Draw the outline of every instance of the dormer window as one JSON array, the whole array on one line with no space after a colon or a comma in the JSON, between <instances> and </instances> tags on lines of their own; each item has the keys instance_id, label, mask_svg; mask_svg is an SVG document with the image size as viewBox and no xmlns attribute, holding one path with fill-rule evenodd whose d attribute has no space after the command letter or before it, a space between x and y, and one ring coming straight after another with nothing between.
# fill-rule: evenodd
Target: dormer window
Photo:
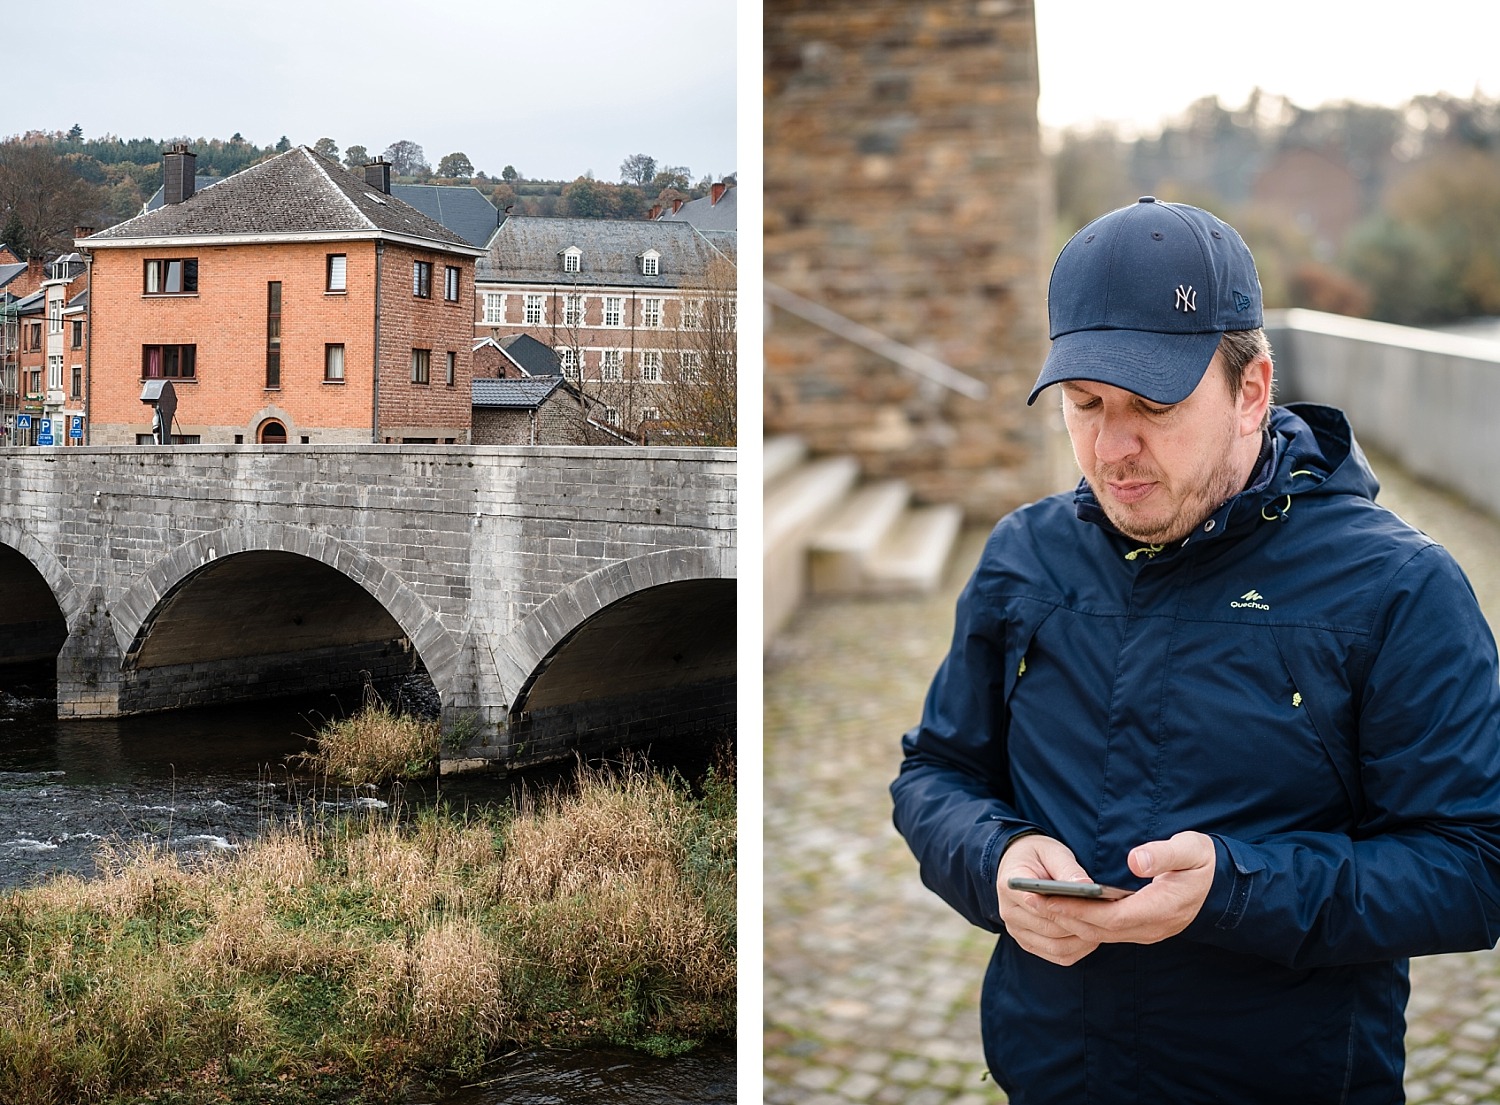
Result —
<instances>
[{"instance_id":1,"label":"dormer window","mask_svg":"<svg viewBox=\"0 0 1500 1105\"><path fill-rule=\"evenodd\" d=\"M650 276L657 276L660 272L660 253L652 248L639 255L640 270L643 275Z\"/></svg>"},{"instance_id":2,"label":"dormer window","mask_svg":"<svg viewBox=\"0 0 1500 1105\"><path fill-rule=\"evenodd\" d=\"M563 268L564 273L577 273L581 271L581 250L576 246L571 246L562 252Z\"/></svg>"}]
</instances>

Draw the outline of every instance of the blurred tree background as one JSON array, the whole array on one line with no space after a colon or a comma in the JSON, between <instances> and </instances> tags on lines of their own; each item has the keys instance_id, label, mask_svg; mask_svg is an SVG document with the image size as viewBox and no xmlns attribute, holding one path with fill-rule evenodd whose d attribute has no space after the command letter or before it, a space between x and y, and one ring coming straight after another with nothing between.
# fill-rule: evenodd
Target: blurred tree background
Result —
<instances>
[{"instance_id":1,"label":"blurred tree background","mask_svg":"<svg viewBox=\"0 0 1500 1105\"><path fill-rule=\"evenodd\" d=\"M1439 326L1474 317L1500 316L1500 99L1421 96L1395 108L1345 102L1309 110L1257 89L1240 109L1229 108L1213 97L1197 101L1156 135L1131 137L1108 130L1068 130L1048 137L1055 182L1056 246L1093 217L1147 194L1206 207L1239 229L1256 255L1268 307L1297 306L1417 326Z\"/></svg>"}]
</instances>

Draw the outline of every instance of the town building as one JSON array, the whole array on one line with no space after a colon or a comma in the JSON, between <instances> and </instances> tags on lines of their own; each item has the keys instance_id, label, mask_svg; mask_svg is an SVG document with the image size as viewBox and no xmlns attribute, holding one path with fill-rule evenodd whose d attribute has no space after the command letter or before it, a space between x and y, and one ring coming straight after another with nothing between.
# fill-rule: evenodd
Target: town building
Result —
<instances>
[{"instance_id":1,"label":"town building","mask_svg":"<svg viewBox=\"0 0 1500 1105\"><path fill-rule=\"evenodd\" d=\"M489 336L475 342L474 355L472 443L492 445L603 445L638 444L636 437L605 422L602 402L585 395L577 383L564 377L558 352L527 334L513 334L499 340Z\"/></svg>"},{"instance_id":2,"label":"town building","mask_svg":"<svg viewBox=\"0 0 1500 1105\"><path fill-rule=\"evenodd\" d=\"M470 433L475 260L483 251L393 195L387 165L377 161L361 178L305 147L297 147L198 190L192 152L179 145L165 155L161 206L75 243L91 263L89 297L98 325L85 374L83 402L90 444L148 443L155 440L152 408L143 401L144 385L171 383L177 406L169 431L175 443L468 442Z\"/></svg>"},{"instance_id":3,"label":"town building","mask_svg":"<svg viewBox=\"0 0 1500 1105\"><path fill-rule=\"evenodd\" d=\"M634 436L642 424L656 420L671 401L673 388L697 387L706 362L721 360L727 350L705 347L707 343L727 344L732 357L735 277L733 232L708 235L684 221L586 219L511 215L502 222L476 266L477 312L474 335L499 341L523 333L557 351L563 375L601 405L604 420Z\"/></svg>"},{"instance_id":4,"label":"town building","mask_svg":"<svg viewBox=\"0 0 1500 1105\"><path fill-rule=\"evenodd\" d=\"M732 183L726 181L712 184L707 195L694 200L675 200L669 205L655 205L648 215L652 220L685 222L704 232L735 233L737 229L737 190Z\"/></svg>"},{"instance_id":5,"label":"town building","mask_svg":"<svg viewBox=\"0 0 1500 1105\"><path fill-rule=\"evenodd\" d=\"M0 245L0 445L78 445L83 443L83 388L85 372L88 299L85 258L74 252L45 263L40 257L22 262L8 248ZM87 236L91 228L75 228L76 235Z\"/></svg>"}]
</instances>

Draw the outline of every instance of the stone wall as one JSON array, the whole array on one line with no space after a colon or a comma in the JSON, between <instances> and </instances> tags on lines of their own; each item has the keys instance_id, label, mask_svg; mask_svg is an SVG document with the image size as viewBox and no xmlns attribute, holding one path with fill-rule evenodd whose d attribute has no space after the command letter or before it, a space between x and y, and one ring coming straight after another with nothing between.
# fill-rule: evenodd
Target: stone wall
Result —
<instances>
[{"instance_id":1,"label":"stone wall","mask_svg":"<svg viewBox=\"0 0 1500 1105\"><path fill-rule=\"evenodd\" d=\"M923 383L887 360L770 306L766 337L765 430L803 434L815 453L853 452L861 458L866 476L902 475L927 500L961 501L972 518L992 519L1047 484L1041 457L1046 418L1023 404L1046 350L1045 289L1050 219L1036 113L1037 73L1033 8L1028 0L767 0L765 6L765 279L986 382L990 397L977 401Z\"/></svg>"}]
</instances>

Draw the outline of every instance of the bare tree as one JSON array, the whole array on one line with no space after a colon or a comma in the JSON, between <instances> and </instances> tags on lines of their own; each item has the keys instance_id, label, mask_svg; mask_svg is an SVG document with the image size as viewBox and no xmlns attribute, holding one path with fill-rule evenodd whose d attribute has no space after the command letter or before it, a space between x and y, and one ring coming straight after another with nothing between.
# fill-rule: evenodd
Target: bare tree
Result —
<instances>
[{"instance_id":1,"label":"bare tree","mask_svg":"<svg viewBox=\"0 0 1500 1105\"><path fill-rule=\"evenodd\" d=\"M737 275L734 263L721 256L708 263L699 286L684 289L683 324L679 327L675 363L665 366L663 383L657 390L657 426L645 428L653 442L706 446L735 446L737 441L737 312L736 301Z\"/></svg>"},{"instance_id":2,"label":"bare tree","mask_svg":"<svg viewBox=\"0 0 1500 1105\"><path fill-rule=\"evenodd\" d=\"M392 173L402 176L417 176L430 173L430 167L426 160L422 147L413 141L404 139L394 143L385 150L384 157L392 164Z\"/></svg>"},{"instance_id":3,"label":"bare tree","mask_svg":"<svg viewBox=\"0 0 1500 1105\"><path fill-rule=\"evenodd\" d=\"M25 236L25 245L30 255L43 256L71 246L74 227L92 220L92 213L104 202L100 190L82 179L64 156L58 154L51 143L0 142L0 225L18 228Z\"/></svg>"}]
</instances>

